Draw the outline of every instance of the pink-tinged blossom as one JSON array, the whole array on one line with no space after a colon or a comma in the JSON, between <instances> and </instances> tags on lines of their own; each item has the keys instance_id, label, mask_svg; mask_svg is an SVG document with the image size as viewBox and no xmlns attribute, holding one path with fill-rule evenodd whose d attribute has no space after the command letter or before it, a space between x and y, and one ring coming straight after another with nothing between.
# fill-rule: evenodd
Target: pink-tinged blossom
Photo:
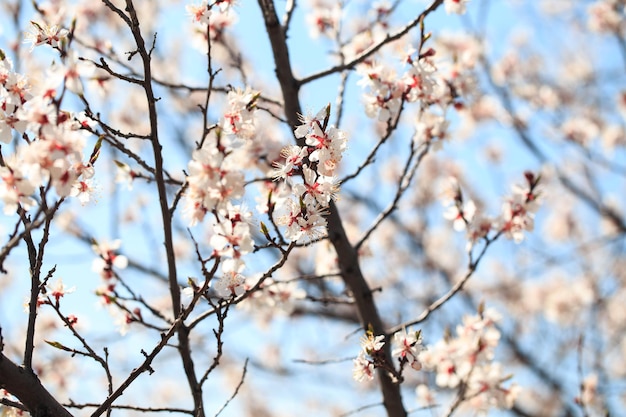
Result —
<instances>
[{"instance_id":1,"label":"pink-tinged blossom","mask_svg":"<svg viewBox=\"0 0 626 417\"><path fill-rule=\"evenodd\" d=\"M589 145L591 141L599 136L600 132L600 128L596 122L584 116L577 116L564 121L561 127L561 131L566 139L584 146Z\"/></svg>"},{"instance_id":2,"label":"pink-tinged blossom","mask_svg":"<svg viewBox=\"0 0 626 417\"><path fill-rule=\"evenodd\" d=\"M619 33L621 28L623 17L623 5L619 5L615 0L598 0L588 6L588 26L590 30L599 33ZM620 8L622 8L622 13L619 12Z\"/></svg>"},{"instance_id":3,"label":"pink-tinged blossom","mask_svg":"<svg viewBox=\"0 0 626 417\"><path fill-rule=\"evenodd\" d=\"M426 143L431 145L433 150L439 150L444 142L448 137L448 131L449 123L444 116L434 113L429 110L422 111L415 125L415 132L414 141L418 144Z\"/></svg>"},{"instance_id":4,"label":"pink-tinged blossom","mask_svg":"<svg viewBox=\"0 0 626 417\"><path fill-rule=\"evenodd\" d=\"M207 0L203 0L198 4L191 4L185 6L187 12L191 17L194 22L199 23L205 25L209 25L209 19L211 14L210 7Z\"/></svg>"},{"instance_id":5,"label":"pink-tinged blossom","mask_svg":"<svg viewBox=\"0 0 626 417\"><path fill-rule=\"evenodd\" d=\"M374 369L378 366L377 363L380 363L379 354L382 350L385 344L385 335L380 335L376 336L370 329L360 339L360 344L361 348L359 354L353 363L353 378L357 381L369 380L373 379Z\"/></svg>"},{"instance_id":6,"label":"pink-tinged blossom","mask_svg":"<svg viewBox=\"0 0 626 417\"><path fill-rule=\"evenodd\" d=\"M53 285L49 286L47 290L52 298L58 303L60 298L67 294L71 293L75 291L75 287L67 288L63 283L62 279L60 277Z\"/></svg>"},{"instance_id":7,"label":"pink-tinged blossom","mask_svg":"<svg viewBox=\"0 0 626 417\"><path fill-rule=\"evenodd\" d=\"M294 133L297 138L304 138L305 145L301 147L293 145L283 149L281 156L285 159L284 163L275 162L274 178L288 186L281 188L285 191L292 191L292 195L274 196L276 224L286 227L285 237L291 240L305 242L314 241L326 234L326 221L325 217L330 201L334 199L338 189L335 173L347 145L346 133L333 126L327 126L330 113L330 104L321 110L314 116L300 116L301 125L295 128Z\"/></svg>"},{"instance_id":8,"label":"pink-tinged blossom","mask_svg":"<svg viewBox=\"0 0 626 417\"><path fill-rule=\"evenodd\" d=\"M465 202L459 202L449 207L444 214L444 218L453 222L453 226L454 230L459 231L463 231L467 229L467 225L472 222L476 211L476 206L472 200L469 200Z\"/></svg>"},{"instance_id":9,"label":"pink-tinged blossom","mask_svg":"<svg viewBox=\"0 0 626 417\"><path fill-rule=\"evenodd\" d=\"M276 179L287 180L296 172L300 170L304 160L308 155L308 148L295 145L291 145L282 149L280 154L284 159L284 163L276 162L272 165L276 168L271 175Z\"/></svg>"},{"instance_id":10,"label":"pink-tinged blossom","mask_svg":"<svg viewBox=\"0 0 626 417\"><path fill-rule=\"evenodd\" d=\"M292 185L295 194L303 199L305 204L310 206L318 204L323 207L329 207L330 201L335 199L335 195L338 189L337 180L335 177L329 177L318 174L307 166L303 166L303 174L304 182Z\"/></svg>"},{"instance_id":11,"label":"pink-tinged blossom","mask_svg":"<svg viewBox=\"0 0 626 417\"><path fill-rule=\"evenodd\" d=\"M511 378L502 374L501 365L493 361L495 349L500 339L500 333L495 326L500 319L500 315L492 309L488 309L475 316L466 316L461 325L456 327L456 337L448 337L427 348L419 354L419 358L425 369L436 372L436 386L447 388L455 388L462 384L466 387L463 401L478 411L485 412L490 408L511 408L520 389L514 384L508 387L502 385Z\"/></svg>"},{"instance_id":12,"label":"pink-tinged blossom","mask_svg":"<svg viewBox=\"0 0 626 417\"><path fill-rule=\"evenodd\" d=\"M121 240L118 239L111 242L106 241L96 242L92 245L92 249L99 257L95 259L92 264L92 270L99 273L104 279L110 279L114 277L113 268L120 269L125 269L128 264L128 259L123 255L119 255L117 252L121 245Z\"/></svg>"},{"instance_id":13,"label":"pink-tinged blossom","mask_svg":"<svg viewBox=\"0 0 626 417\"><path fill-rule=\"evenodd\" d=\"M381 335L375 336L372 332L368 331L367 333L360 338L360 343L362 351L367 354L370 355L381 350L385 343L385 336Z\"/></svg>"},{"instance_id":14,"label":"pink-tinged blossom","mask_svg":"<svg viewBox=\"0 0 626 417\"><path fill-rule=\"evenodd\" d=\"M213 13L209 16L209 27L211 41L212 40L216 42L221 42L224 34L225 30L235 24L237 20L237 16L231 7L224 10L218 13L217 12Z\"/></svg>"},{"instance_id":15,"label":"pink-tinged blossom","mask_svg":"<svg viewBox=\"0 0 626 417\"><path fill-rule=\"evenodd\" d=\"M228 298L238 296L244 293L245 289L245 280L244 276L239 273L232 271L234 272L226 272L214 282L213 288L217 292L220 297Z\"/></svg>"},{"instance_id":16,"label":"pink-tinged blossom","mask_svg":"<svg viewBox=\"0 0 626 417\"><path fill-rule=\"evenodd\" d=\"M456 178L450 178L442 194L443 203L449 207L444 214L445 218L452 221L454 229L458 231L466 230L467 240L467 250L470 251L478 240L488 237L489 233L493 231L498 235L502 234L518 243L523 240L526 231L532 231L534 227L534 215L539 206L541 191L538 185L540 178L529 172L525 172L526 181L525 185L515 185L511 196L505 198L502 208L502 212L499 218L493 219L477 211L475 203L471 200L465 201Z\"/></svg>"},{"instance_id":17,"label":"pink-tinged blossom","mask_svg":"<svg viewBox=\"0 0 626 417\"><path fill-rule=\"evenodd\" d=\"M49 181L61 198L70 195L72 188L79 179L86 180L93 176L93 167L88 163L82 162L82 154L85 144L85 137L77 131L72 131L69 120L69 116L65 114L60 114L65 120L61 123L41 125L38 139L20 148L18 152L30 180L34 184L40 186Z\"/></svg>"},{"instance_id":18,"label":"pink-tinged blossom","mask_svg":"<svg viewBox=\"0 0 626 417\"><path fill-rule=\"evenodd\" d=\"M113 316L114 324L117 328L120 336L125 336L129 329L132 322L131 316L127 313L112 305L108 309L109 313Z\"/></svg>"},{"instance_id":19,"label":"pink-tinged blossom","mask_svg":"<svg viewBox=\"0 0 626 417\"><path fill-rule=\"evenodd\" d=\"M583 279L571 280L567 280L560 277L555 278L544 284L540 290L536 295L537 301L547 319L564 327L574 325L581 320L581 312L586 311L599 297L593 285L587 280Z\"/></svg>"},{"instance_id":20,"label":"pink-tinged blossom","mask_svg":"<svg viewBox=\"0 0 626 417\"><path fill-rule=\"evenodd\" d=\"M0 142L7 144L11 142L13 137L13 130L23 134L27 126L27 122L18 118L13 114L8 114L0 109Z\"/></svg>"},{"instance_id":21,"label":"pink-tinged blossom","mask_svg":"<svg viewBox=\"0 0 626 417\"><path fill-rule=\"evenodd\" d=\"M97 126L97 122L86 115L87 114L83 111L77 113L73 113L70 124L70 128L73 130L83 130L86 135L90 135L90 132Z\"/></svg>"},{"instance_id":22,"label":"pink-tinged blossom","mask_svg":"<svg viewBox=\"0 0 626 417\"><path fill-rule=\"evenodd\" d=\"M392 351L392 357L399 358L401 363L408 363L415 370L420 370L422 366L418 358L420 352L424 350L422 343L421 332L407 332L404 330L394 335L394 348Z\"/></svg>"},{"instance_id":23,"label":"pink-tinged blossom","mask_svg":"<svg viewBox=\"0 0 626 417\"><path fill-rule=\"evenodd\" d=\"M224 114L222 126L223 132L227 135L233 135L241 139L250 139L254 137L256 133L255 119L256 105L256 101L260 94L251 90L249 86L244 90L236 89L229 92L227 97L229 106Z\"/></svg>"},{"instance_id":24,"label":"pink-tinged blossom","mask_svg":"<svg viewBox=\"0 0 626 417\"><path fill-rule=\"evenodd\" d=\"M361 382L365 380L373 380L374 376L374 366L373 362L366 358L362 351L353 362L353 377L357 382Z\"/></svg>"},{"instance_id":25,"label":"pink-tinged blossom","mask_svg":"<svg viewBox=\"0 0 626 417\"><path fill-rule=\"evenodd\" d=\"M575 398L576 403L588 409L595 409L593 408L601 409L602 405L602 398L599 393L598 388L599 379L597 374L591 374L586 376L583 380L580 388L581 390L580 395Z\"/></svg>"},{"instance_id":26,"label":"pink-tinged blossom","mask_svg":"<svg viewBox=\"0 0 626 417\"><path fill-rule=\"evenodd\" d=\"M366 89L362 99L365 103L365 111L368 117L377 117L379 121L387 121L396 117L399 111L403 101L414 102L419 100L430 101L436 84L433 75L436 69L426 57L414 60L409 55L408 62L410 66L405 73L399 76L393 68L376 63L369 65L362 65L357 68L357 72L361 74L363 78L357 83Z\"/></svg>"},{"instance_id":27,"label":"pink-tinged blossom","mask_svg":"<svg viewBox=\"0 0 626 417\"><path fill-rule=\"evenodd\" d=\"M367 89L363 96L363 100L365 103L365 111L368 117L376 117L381 121L386 121L396 116L401 106L401 99L404 92L404 84L393 69L389 67L379 64L368 66L361 66L357 67L357 72L362 74L363 78L357 83Z\"/></svg>"},{"instance_id":28,"label":"pink-tinged blossom","mask_svg":"<svg viewBox=\"0 0 626 417\"><path fill-rule=\"evenodd\" d=\"M92 180L86 179L88 180L78 180L73 184L71 189L69 195L73 197L77 197L81 203L83 205L87 204L92 198L96 189L94 185Z\"/></svg>"},{"instance_id":29,"label":"pink-tinged blossom","mask_svg":"<svg viewBox=\"0 0 626 417\"><path fill-rule=\"evenodd\" d=\"M315 116L305 115L298 115L301 124L295 128L294 133L297 138L302 138L306 136L316 126L321 127L324 121L328 116L328 107L323 107Z\"/></svg>"},{"instance_id":30,"label":"pink-tinged blossom","mask_svg":"<svg viewBox=\"0 0 626 417\"><path fill-rule=\"evenodd\" d=\"M368 27L367 30L362 30L354 35L342 49L342 52L345 57L346 61L350 61L360 55L371 46L376 43L383 40L388 33L388 30L381 25L375 25L372 27ZM372 65L374 62L373 58L366 58L363 62L364 65Z\"/></svg>"},{"instance_id":31,"label":"pink-tinged blossom","mask_svg":"<svg viewBox=\"0 0 626 417\"><path fill-rule=\"evenodd\" d=\"M33 99L29 100L26 107L21 107L16 111L16 115L21 119L27 121L27 130L40 135L50 135L56 128L60 128L57 119L58 112L50 97L42 96L35 96Z\"/></svg>"},{"instance_id":32,"label":"pink-tinged blossom","mask_svg":"<svg viewBox=\"0 0 626 417\"><path fill-rule=\"evenodd\" d=\"M237 167L231 149L218 147L215 138L211 137L204 142L202 149L193 152L192 159L188 165L188 175L187 179L188 187L185 194L183 211L192 226L204 219L206 213L222 209L232 200L243 197L245 179L243 174Z\"/></svg>"},{"instance_id":33,"label":"pink-tinged blossom","mask_svg":"<svg viewBox=\"0 0 626 417\"><path fill-rule=\"evenodd\" d=\"M322 237L326 234L326 229L327 223L323 215L322 207L310 207L290 197L281 204L280 209L284 214L278 216L276 222L278 225L286 227L285 237L293 241L308 242L315 240Z\"/></svg>"},{"instance_id":34,"label":"pink-tinged blossom","mask_svg":"<svg viewBox=\"0 0 626 417\"><path fill-rule=\"evenodd\" d=\"M67 38L69 31L56 25L47 25L47 23L31 21L31 25L28 32L25 33L25 38L24 43L32 43L30 50L32 51L34 47L46 44L54 48L59 48L61 41Z\"/></svg>"},{"instance_id":35,"label":"pink-tinged blossom","mask_svg":"<svg viewBox=\"0 0 626 417\"><path fill-rule=\"evenodd\" d=\"M435 396L432 390L429 389L427 385L423 384L419 384L416 388L416 392L418 403L423 407L430 407L436 405L437 403Z\"/></svg>"},{"instance_id":36,"label":"pink-tinged blossom","mask_svg":"<svg viewBox=\"0 0 626 417\"><path fill-rule=\"evenodd\" d=\"M340 130L333 126L328 127L327 132L322 132L318 125L315 125L314 130L306 138L306 144L315 149L310 153L309 157L312 162L318 162L318 172L323 175L328 176L333 176L338 165L342 158L342 155L346 148L347 142L347 137L344 131Z\"/></svg>"},{"instance_id":37,"label":"pink-tinged blossom","mask_svg":"<svg viewBox=\"0 0 626 417\"><path fill-rule=\"evenodd\" d=\"M306 297L306 293L303 289L299 288L297 283L293 281L288 282L276 281L269 279L264 284L264 288L263 293L267 295L267 302L269 307L280 311L286 314L291 313L295 308L297 300L301 300Z\"/></svg>"},{"instance_id":38,"label":"pink-tinged blossom","mask_svg":"<svg viewBox=\"0 0 626 417\"><path fill-rule=\"evenodd\" d=\"M527 182L523 185L516 185L513 189L513 195L505 199L502 208L502 214L497 229L504 233L507 238L512 239L517 243L521 242L524 238L524 232L534 230L534 214L538 210L541 192L537 185L539 181L539 177L535 177L533 173L528 172L524 174Z\"/></svg>"},{"instance_id":39,"label":"pink-tinged blossom","mask_svg":"<svg viewBox=\"0 0 626 417\"><path fill-rule=\"evenodd\" d=\"M18 73L10 72L3 74L0 71L0 80L3 88L0 91L0 103L3 109L8 113L12 113L15 109L20 107L33 97L27 78Z\"/></svg>"},{"instance_id":40,"label":"pink-tinged blossom","mask_svg":"<svg viewBox=\"0 0 626 417\"><path fill-rule=\"evenodd\" d=\"M0 199L4 204L4 214L9 215L15 213L19 204L24 210L28 210L36 205L36 201L31 197L37 187L23 174L23 167L18 163L14 164L13 157L8 165L0 168L0 176L2 183L0 186Z\"/></svg>"},{"instance_id":41,"label":"pink-tinged blossom","mask_svg":"<svg viewBox=\"0 0 626 417\"><path fill-rule=\"evenodd\" d=\"M78 320L77 316L73 314L71 314L67 316L67 320L69 324L69 325L73 327L76 323L77 325Z\"/></svg>"},{"instance_id":42,"label":"pink-tinged blossom","mask_svg":"<svg viewBox=\"0 0 626 417\"><path fill-rule=\"evenodd\" d=\"M466 11L466 5L470 0L444 0L444 7L447 14L464 14Z\"/></svg>"},{"instance_id":43,"label":"pink-tinged blossom","mask_svg":"<svg viewBox=\"0 0 626 417\"><path fill-rule=\"evenodd\" d=\"M213 229L214 233L210 240L210 243L218 256L239 257L244 254L249 253L253 250L253 241L251 236L250 227L248 223L241 221L233 221L226 219L214 225Z\"/></svg>"},{"instance_id":44,"label":"pink-tinged blossom","mask_svg":"<svg viewBox=\"0 0 626 417\"><path fill-rule=\"evenodd\" d=\"M472 200L464 201L463 195L457 179L454 177L450 177L444 186L444 190L442 192L442 200L443 204L448 206L448 208L444 214L444 218L453 222L453 226L455 230L460 231L466 230L467 226L472 220L476 212L476 208L475 204Z\"/></svg>"},{"instance_id":45,"label":"pink-tinged blossom","mask_svg":"<svg viewBox=\"0 0 626 417\"><path fill-rule=\"evenodd\" d=\"M492 218L481 216L483 215L476 215L472 220L467 227L467 244L466 249L469 253L478 240L486 238L493 227L494 221Z\"/></svg>"},{"instance_id":46,"label":"pink-tinged blossom","mask_svg":"<svg viewBox=\"0 0 626 417\"><path fill-rule=\"evenodd\" d=\"M88 78L92 75L94 68L93 66L85 61L79 60L76 52L72 50L67 55L62 65L54 65L51 69L51 77L59 77L64 82L67 89L72 92L78 95L82 95L84 90L81 77Z\"/></svg>"},{"instance_id":47,"label":"pink-tinged blossom","mask_svg":"<svg viewBox=\"0 0 626 417\"><path fill-rule=\"evenodd\" d=\"M452 67L458 72L470 71L474 69L483 53L483 43L475 37L465 33L444 33L436 38L437 52L443 56L449 56L453 57Z\"/></svg>"},{"instance_id":48,"label":"pink-tinged blossom","mask_svg":"<svg viewBox=\"0 0 626 417\"><path fill-rule=\"evenodd\" d=\"M129 191L133 189L133 182L137 175L135 171L131 169L129 165L118 161L114 161L116 165L117 169L116 171L115 182L118 183L126 184L127 188Z\"/></svg>"},{"instance_id":49,"label":"pink-tinged blossom","mask_svg":"<svg viewBox=\"0 0 626 417\"><path fill-rule=\"evenodd\" d=\"M218 6L219 10L223 13L227 12L232 11L233 6L237 5L238 1L239 0L214 0L214 4Z\"/></svg>"},{"instance_id":50,"label":"pink-tinged blossom","mask_svg":"<svg viewBox=\"0 0 626 417\"><path fill-rule=\"evenodd\" d=\"M436 68L427 56L417 60L411 60L411 65L407 71L402 76L402 80L403 96L409 102L415 102L419 100L429 101L435 90L436 82L434 78ZM434 55L435 51L431 49L430 55Z\"/></svg>"},{"instance_id":51,"label":"pink-tinged blossom","mask_svg":"<svg viewBox=\"0 0 626 417\"><path fill-rule=\"evenodd\" d=\"M0 61L0 141L4 143L10 143L12 139L14 130L22 134L26 131L28 123L20 115L16 113L26 102L32 98L28 84L28 80L21 75L12 72L12 63L5 55Z\"/></svg>"},{"instance_id":52,"label":"pink-tinged blossom","mask_svg":"<svg viewBox=\"0 0 626 417\"><path fill-rule=\"evenodd\" d=\"M339 30L341 15L341 3L335 1L321 0L311 0L310 10L306 13L306 20L309 27L309 32L312 38L317 38L320 36L324 36L334 40Z\"/></svg>"},{"instance_id":53,"label":"pink-tinged blossom","mask_svg":"<svg viewBox=\"0 0 626 417\"><path fill-rule=\"evenodd\" d=\"M315 117L305 116L300 116L301 124L295 128L294 133L297 138L304 138L308 149L307 154L311 162L317 162L317 170L319 174L327 176L333 176L338 165L347 146L347 136L345 132L333 126L326 126L330 113L330 104L319 111Z\"/></svg>"},{"instance_id":54,"label":"pink-tinged blossom","mask_svg":"<svg viewBox=\"0 0 626 417\"><path fill-rule=\"evenodd\" d=\"M468 404L478 412L486 414L491 409L509 409L513 407L515 400L521 389L517 384L511 384L508 388L501 385L508 380L511 376L502 374L502 366L498 363L493 363L475 368L467 387L467 392Z\"/></svg>"},{"instance_id":55,"label":"pink-tinged blossom","mask_svg":"<svg viewBox=\"0 0 626 417\"><path fill-rule=\"evenodd\" d=\"M306 293L303 289L299 288L297 282L293 281L276 281L271 278L266 278L260 286L260 290L251 293L249 298L243 303L239 304L240 307L255 314L261 314L269 319L276 314L285 315L290 315L297 306L297 302L306 298ZM246 288L252 288L258 284L260 276L249 277L246 282Z\"/></svg>"}]
</instances>

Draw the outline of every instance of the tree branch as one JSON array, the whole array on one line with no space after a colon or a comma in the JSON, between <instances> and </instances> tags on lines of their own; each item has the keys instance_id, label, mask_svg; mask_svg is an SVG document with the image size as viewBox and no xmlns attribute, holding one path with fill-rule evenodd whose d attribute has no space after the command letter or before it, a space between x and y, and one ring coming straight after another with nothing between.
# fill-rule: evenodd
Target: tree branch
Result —
<instances>
[{"instance_id":1,"label":"tree branch","mask_svg":"<svg viewBox=\"0 0 626 417\"><path fill-rule=\"evenodd\" d=\"M349 242L336 205L331 201L327 217L329 238L336 251L342 278L346 285L351 291L355 301L363 327L366 328L371 325L375 334L385 334L385 328L377 310L372 291L366 281L360 268L357 249ZM281 87L283 96L285 116L293 129L299 124L298 116L301 112L301 108L298 95L300 85L293 75L289 58L289 53L284 33L277 16L272 0L258 0L263 16L274 56L277 77ZM394 382L386 371L379 371L378 375L383 396L383 402L389 417L403 417L407 415L403 405L401 393L399 385ZM390 343L385 344L386 356L389 366L393 366L390 353ZM295 141L301 146L305 145L304 139L300 138ZM434 4L442 2L438 0Z\"/></svg>"},{"instance_id":2,"label":"tree branch","mask_svg":"<svg viewBox=\"0 0 626 417\"><path fill-rule=\"evenodd\" d=\"M48 392L34 373L28 371L24 368L17 365L0 352L0 388L5 389L20 400L23 405L27 408L32 417L72 417L72 415Z\"/></svg>"},{"instance_id":3,"label":"tree branch","mask_svg":"<svg viewBox=\"0 0 626 417\"><path fill-rule=\"evenodd\" d=\"M437 9L443 2L443 0L436 0L418 16L394 34L388 34L383 40L376 44L372 45L360 54L348 62L337 65L333 67L308 76L300 80L298 84L302 85L338 72L354 68L354 66L364 61L383 47L388 44L405 36L409 31L415 27L429 14Z\"/></svg>"}]
</instances>

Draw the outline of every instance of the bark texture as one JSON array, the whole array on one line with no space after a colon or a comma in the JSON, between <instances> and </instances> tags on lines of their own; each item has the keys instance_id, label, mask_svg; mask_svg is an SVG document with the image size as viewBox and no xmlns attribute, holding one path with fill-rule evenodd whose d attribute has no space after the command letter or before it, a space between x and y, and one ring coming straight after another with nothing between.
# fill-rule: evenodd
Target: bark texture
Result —
<instances>
[{"instance_id":1,"label":"bark texture","mask_svg":"<svg viewBox=\"0 0 626 417\"><path fill-rule=\"evenodd\" d=\"M27 408L32 417L72 417L72 415L45 389L36 375L17 365L0 352L0 387L6 390L18 398L23 405Z\"/></svg>"}]
</instances>

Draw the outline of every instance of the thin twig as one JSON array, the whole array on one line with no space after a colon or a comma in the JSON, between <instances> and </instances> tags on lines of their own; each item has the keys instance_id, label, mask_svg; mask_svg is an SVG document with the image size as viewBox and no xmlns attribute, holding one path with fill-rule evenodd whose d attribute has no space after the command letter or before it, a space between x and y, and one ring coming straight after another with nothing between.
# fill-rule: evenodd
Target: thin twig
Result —
<instances>
[{"instance_id":1,"label":"thin twig","mask_svg":"<svg viewBox=\"0 0 626 417\"><path fill-rule=\"evenodd\" d=\"M222 412L237 395L238 394L240 389L243 385L247 371L247 367L249 359L247 358L246 358L243 369L241 378L232 395L225 403L221 408L216 414L215 417L219 416Z\"/></svg>"},{"instance_id":2,"label":"thin twig","mask_svg":"<svg viewBox=\"0 0 626 417\"><path fill-rule=\"evenodd\" d=\"M443 0L436 0L417 17L401 29L393 34L389 34L382 40L378 43L371 46L350 61L337 65L333 67L305 77L298 81L300 86L335 73L347 70L352 69L358 64L364 61L383 47L388 44L403 37L412 29L416 26L429 14L437 9L443 2Z\"/></svg>"}]
</instances>

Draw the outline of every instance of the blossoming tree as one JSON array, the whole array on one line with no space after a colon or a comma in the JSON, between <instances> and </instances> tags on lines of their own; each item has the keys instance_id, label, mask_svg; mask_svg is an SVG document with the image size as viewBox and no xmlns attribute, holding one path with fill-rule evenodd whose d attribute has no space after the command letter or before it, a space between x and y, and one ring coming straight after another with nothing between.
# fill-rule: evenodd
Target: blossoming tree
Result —
<instances>
[{"instance_id":1,"label":"blossoming tree","mask_svg":"<svg viewBox=\"0 0 626 417\"><path fill-rule=\"evenodd\" d=\"M173 0L32 1L6 0L0 20L0 198L3 209L0 290L0 415L50 416L167 414L210 415L465 415L572 416L617 415L626 405L626 277L624 265L626 146L626 48L623 0L547 0L534 2L463 0L348 2L341 1L205 0L186 3Z\"/></svg>"}]
</instances>

